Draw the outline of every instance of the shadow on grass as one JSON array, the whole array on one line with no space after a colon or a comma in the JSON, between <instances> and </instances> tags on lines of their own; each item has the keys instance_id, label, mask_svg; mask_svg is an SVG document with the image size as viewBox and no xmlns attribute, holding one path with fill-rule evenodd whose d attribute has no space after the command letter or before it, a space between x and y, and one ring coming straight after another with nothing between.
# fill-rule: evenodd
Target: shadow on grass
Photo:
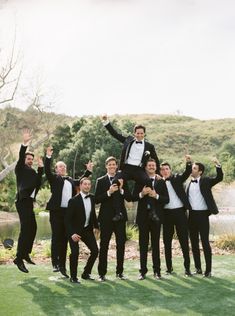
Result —
<instances>
[{"instance_id":1,"label":"shadow on grass","mask_svg":"<svg viewBox=\"0 0 235 316\"><path fill-rule=\"evenodd\" d=\"M158 280L148 277L144 281L132 280L123 281L117 280L100 283L96 281L83 281L81 285L72 284L68 280L64 280L54 283L48 284L48 280L45 280L34 277L23 280L19 285L21 287L32 295L32 303L39 306L41 311L48 315L117 315L118 313L130 315L136 314L137 315L154 315L159 311L172 314L183 314L187 315L191 313L209 314L213 312L216 315L229 313L235 306L234 300L235 294L235 283L228 280L215 277L208 279L200 277L185 278L185 277L176 275L162 280Z\"/></svg>"}]
</instances>

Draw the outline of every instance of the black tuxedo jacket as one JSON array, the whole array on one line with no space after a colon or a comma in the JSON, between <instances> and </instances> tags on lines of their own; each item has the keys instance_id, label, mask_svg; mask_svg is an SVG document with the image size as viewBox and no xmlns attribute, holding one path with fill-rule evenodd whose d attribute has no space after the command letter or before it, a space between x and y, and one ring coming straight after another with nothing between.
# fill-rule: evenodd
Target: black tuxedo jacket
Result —
<instances>
[{"instance_id":1,"label":"black tuxedo jacket","mask_svg":"<svg viewBox=\"0 0 235 316\"><path fill-rule=\"evenodd\" d=\"M221 167L216 167L217 176L213 177L201 176L199 183L201 193L205 201L208 208L209 213L212 214L218 214L219 211L213 196L212 191L212 187L223 180L223 172ZM187 188L187 194L188 192L188 191L190 183L189 184Z\"/></svg>"},{"instance_id":2,"label":"black tuxedo jacket","mask_svg":"<svg viewBox=\"0 0 235 316\"><path fill-rule=\"evenodd\" d=\"M51 190L51 196L47 204L46 209L49 210L57 210L61 207L62 192L64 184L64 179L62 176L55 174L57 173L52 173L51 168L51 158L46 157L45 160L45 170L46 176L49 182ZM66 181L67 179L72 185L72 196L75 196L77 192L76 190L76 186L79 186L81 178L88 177L91 173L90 171L86 170L84 174L78 179L74 179L70 177L66 177Z\"/></svg>"},{"instance_id":3,"label":"black tuxedo jacket","mask_svg":"<svg viewBox=\"0 0 235 316\"><path fill-rule=\"evenodd\" d=\"M125 164L125 162L128 157L130 150L131 146L135 140L133 136L130 135L126 137L116 131L110 123L106 124L108 125L105 125L106 128L112 136L122 143L123 143L123 146L121 154L120 163L120 168L122 171ZM146 163L149 158L153 158L156 162L157 167L157 171L159 174L160 166L159 160L155 150L154 145L146 141L144 141L144 150L141 162L140 167L144 167Z\"/></svg>"},{"instance_id":4,"label":"black tuxedo jacket","mask_svg":"<svg viewBox=\"0 0 235 316\"><path fill-rule=\"evenodd\" d=\"M187 193L186 195L185 189L183 183L187 180L190 175L192 171L192 163L187 161L185 171L181 174L172 174L170 178L169 179L176 193L176 194L183 204L185 210L191 210L191 206L188 200Z\"/></svg>"},{"instance_id":5,"label":"black tuxedo jacket","mask_svg":"<svg viewBox=\"0 0 235 316\"><path fill-rule=\"evenodd\" d=\"M100 205L98 218L98 222L103 224L105 223L110 224L114 222L112 220L115 215L115 210L113 202L113 197L111 194L110 198L107 194L108 189L109 190L111 184L110 183L108 175L106 174L96 180L95 193L95 203ZM121 206L122 207L121 211L122 211L124 216L124 220L127 221L127 213L124 200L128 201L132 201L132 196L130 192L126 183L124 183L123 190L124 190L124 194L118 193L120 194Z\"/></svg>"},{"instance_id":6,"label":"black tuxedo jacket","mask_svg":"<svg viewBox=\"0 0 235 316\"><path fill-rule=\"evenodd\" d=\"M43 167L38 167L37 173L33 168L32 168L25 165L25 154L27 147L28 146L24 146L22 144L19 153L19 158L16 165L15 170L17 186L17 190L16 201L21 200L25 198L29 198L35 189L35 197L41 185L41 183L43 172Z\"/></svg>"},{"instance_id":7,"label":"black tuxedo jacket","mask_svg":"<svg viewBox=\"0 0 235 316\"><path fill-rule=\"evenodd\" d=\"M86 221L86 217L85 208L81 194L78 194L69 200L68 207L65 213L65 224L68 237L70 237L74 234L78 234L78 235L82 236L84 230L84 226ZM96 217L94 196L92 195L90 196L91 202L91 211L89 223L89 227L92 231L93 228L98 228L97 215Z\"/></svg>"},{"instance_id":8,"label":"black tuxedo jacket","mask_svg":"<svg viewBox=\"0 0 235 316\"><path fill-rule=\"evenodd\" d=\"M139 197L139 194L142 190L143 188L144 187L136 183L134 187L133 194L133 201L138 201L136 220L135 219L136 224L140 225L148 221L149 216L147 208L148 201L147 200L147 195L142 198ZM155 191L159 194L159 199L155 199L155 205L157 214L161 222L163 223L164 219L164 211L163 209L165 204L169 202L169 197L167 188L164 180L160 179L161 180L155 180L154 183L154 187Z\"/></svg>"}]
</instances>

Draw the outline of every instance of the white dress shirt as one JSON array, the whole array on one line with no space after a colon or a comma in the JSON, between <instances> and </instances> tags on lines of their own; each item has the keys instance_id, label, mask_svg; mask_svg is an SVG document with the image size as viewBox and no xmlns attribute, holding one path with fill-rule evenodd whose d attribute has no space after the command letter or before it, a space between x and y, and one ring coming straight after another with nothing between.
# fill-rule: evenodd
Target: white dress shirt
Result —
<instances>
[{"instance_id":1,"label":"white dress shirt","mask_svg":"<svg viewBox=\"0 0 235 316\"><path fill-rule=\"evenodd\" d=\"M61 206L61 207L66 208L68 207L68 202L70 198L71 200L72 196L72 185L69 181L65 179L64 182L62 193Z\"/></svg>"},{"instance_id":2,"label":"white dress shirt","mask_svg":"<svg viewBox=\"0 0 235 316\"><path fill-rule=\"evenodd\" d=\"M182 202L177 195L170 181L165 181L167 188L169 196L169 203L165 204L164 208L167 209L175 209L183 207L183 203Z\"/></svg>"},{"instance_id":3,"label":"white dress shirt","mask_svg":"<svg viewBox=\"0 0 235 316\"><path fill-rule=\"evenodd\" d=\"M89 223L91 212L91 202L90 198L86 198L86 194L85 194L82 192L80 192L81 196L82 196L85 209L86 219L84 226L85 227L86 227L90 224Z\"/></svg>"},{"instance_id":4,"label":"white dress shirt","mask_svg":"<svg viewBox=\"0 0 235 316\"><path fill-rule=\"evenodd\" d=\"M188 196L190 204L193 210L201 211L202 210L207 210L208 208L204 199L202 195L200 190L200 186L199 181L200 181L200 177L198 178L197 179L197 183L191 182L189 185L188 192Z\"/></svg>"}]
</instances>

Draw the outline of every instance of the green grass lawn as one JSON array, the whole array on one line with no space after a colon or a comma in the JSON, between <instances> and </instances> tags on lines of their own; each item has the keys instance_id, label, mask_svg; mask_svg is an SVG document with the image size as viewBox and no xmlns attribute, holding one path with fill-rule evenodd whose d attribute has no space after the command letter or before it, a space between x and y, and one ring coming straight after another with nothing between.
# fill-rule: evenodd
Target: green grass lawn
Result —
<instances>
[{"instance_id":1,"label":"green grass lawn","mask_svg":"<svg viewBox=\"0 0 235 316\"><path fill-rule=\"evenodd\" d=\"M4 316L37 315L80 315L136 315L161 315L235 315L235 258L232 254L226 256L213 256L213 277L209 279L198 276L185 278L183 272L182 258L173 258L175 274L171 276L165 276L163 271L163 280L154 280L151 269L151 262L149 262L149 272L145 281L137 281L139 265L139 261L125 261L125 274L130 278L126 281L116 280L115 275L115 262L110 262L108 267L109 271L107 275L108 281L103 283L82 280L80 285L70 283L68 279L62 278L59 273L53 273L50 264L33 266L27 265L30 271L28 275L19 271L14 264L0 265L0 315ZM79 268L80 274L85 262L81 262ZM97 277L95 265L93 272L93 276ZM164 261L162 265L164 270Z\"/></svg>"}]
</instances>

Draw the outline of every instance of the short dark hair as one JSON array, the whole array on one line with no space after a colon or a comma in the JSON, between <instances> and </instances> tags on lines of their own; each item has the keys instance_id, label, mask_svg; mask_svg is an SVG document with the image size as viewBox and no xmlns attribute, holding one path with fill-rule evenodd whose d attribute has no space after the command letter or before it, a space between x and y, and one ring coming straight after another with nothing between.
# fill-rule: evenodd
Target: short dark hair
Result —
<instances>
[{"instance_id":1,"label":"short dark hair","mask_svg":"<svg viewBox=\"0 0 235 316\"><path fill-rule=\"evenodd\" d=\"M80 186L85 180L89 180L91 183L91 179L87 177L85 177L80 180Z\"/></svg>"},{"instance_id":2,"label":"short dark hair","mask_svg":"<svg viewBox=\"0 0 235 316\"><path fill-rule=\"evenodd\" d=\"M160 165L160 168L164 166L168 166L171 170L171 166L168 162L164 161L166 162L162 162Z\"/></svg>"},{"instance_id":3,"label":"short dark hair","mask_svg":"<svg viewBox=\"0 0 235 316\"><path fill-rule=\"evenodd\" d=\"M111 161L115 161L118 165L118 163L117 159L113 156L109 156L105 161L105 165L106 165Z\"/></svg>"},{"instance_id":4,"label":"short dark hair","mask_svg":"<svg viewBox=\"0 0 235 316\"><path fill-rule=\"evenodd\" d=\"M198 166L198 170L202 172L201 174L203 174L205 170L205 168L204 164L203 164L199 162L195 162L194 164Z\"/></svg>"},{"instance_id":5,"label":"short dark hair","mask_svg":"<svg viewBox=\"0 0 235 316\"><path fill-rule=\"evenodd\" d=\"M29 151L25 152L25 158L29 155L31 155L34 159L34 153Z\"/></svg>"},{"instance_id":6,"label":"short dark hair","mask_svg":"<svg viewBox=\"0 0 235 316\"><path fill-rule=\"evenodd\" d=\"M146 130L145 126L141 125L142 124L138 124L134 126L134 131L135 133L137 129L143 129L145 134Z\"/></svg>"}]
</instances>

